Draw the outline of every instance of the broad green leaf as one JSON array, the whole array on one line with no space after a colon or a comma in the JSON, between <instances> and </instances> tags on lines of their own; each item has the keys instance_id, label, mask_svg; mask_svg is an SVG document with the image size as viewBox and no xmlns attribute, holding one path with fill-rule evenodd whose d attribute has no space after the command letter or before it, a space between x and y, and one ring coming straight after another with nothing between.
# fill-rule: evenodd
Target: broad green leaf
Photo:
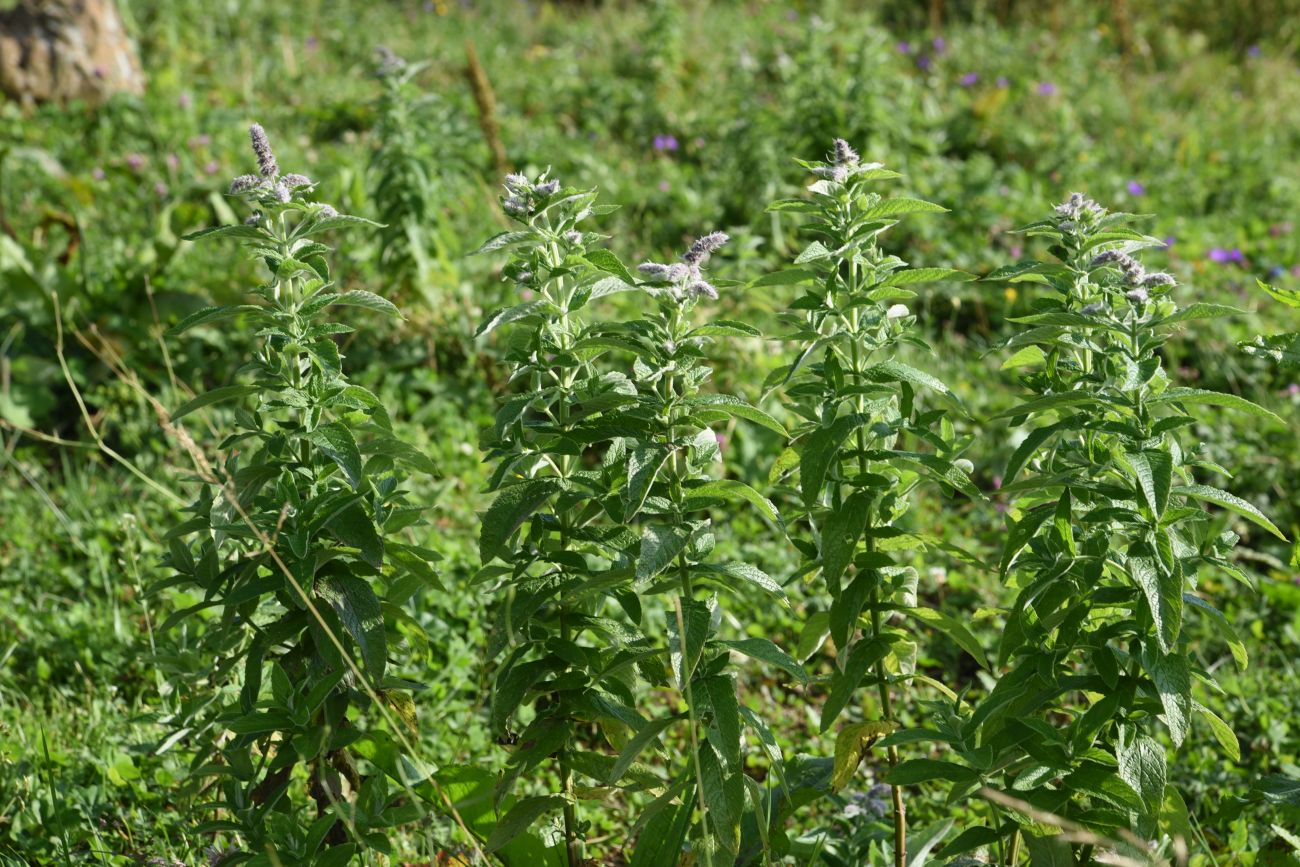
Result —
<instances>
[{"instance_id":1,"label":"broad green leaf","mask_svg":"<svg viewBox=\"0 0 1300 867\"><path fill-rule=\"evenodd\" d=\"M1149 404L1173 403L1211 405L1237 410L1252 415L1269 419L1281 424L1286 425L1286 421L1273 412L1237 395L1227 393L1191 388L1176 387L1170 388L1149 400Z\"/></svg>"},{"instance_id":2,"label":"broad green leaf","mask_svg":"<svg viewBox=\"0 0 1300 867\"><path fill-rule=\"evenodd\" d=\"M808 674L800 664L774 643L768 639L758 637L735 640L718 640L715 644L743 654L757 660L779 668L806 684L809 680Z\"/></svg>"},{"instance_id":3,"label":"broad green leaf","mask_svg":"<svg viewBox=\"0 0 1300 867\"><path fill-rule=\"evenodd\" d=\"M1246 311L1230 306L1200 302L1196 302L1154 323L1152 327L1159 327L1186 321L1237 316L1244 315Z\"/></svg>"},{"instance_id":4,"label":"broad green leaf","mask_svg":"<svg viewBox=\"0 0 1300 867\"><path fill-rule=\"evenodd\" d=\"M262 239L267 237L266 231L260 228L241 224L227 225L205 228L182 236L183 241L193 241L212 236L225 237L234 237L242 239Z\"/></svg>"},{"instance_id":5,"label":"broad green leaf","mask_svg":"<svg viewBox=\"0 0 1300 867\"><path fill-rule=\"evenodd\" d=\"M175 421L203 407L247 396L259 390L257 386L247 385L233 385L213 389L186 402L171 413L171 419Z\"/></svg>"},{"instance_id":6,"label":"broad green leaf","mask_svg":"<svg viewBox=\"0 0 1300 867\"><path fill-rule=\"evenodd\" d=\"M956 820L952 818L945 818L910 834L908 840L908 853L905 867L925 867L932 862L929 859L930 852L943 840L952 829Z\"/></svg>"},{"instance_id":7,"label":"broad green leaf","mask_svg":"<svg viewBox=\"0 0 1300 867\"><path fill-rule=\"evenodd\" d=\"M1211 729L1212 733L1232 762L1236 763L1241 761L1241 753L1239 740L1230 726L1208 708L1194 701L1193 706L1195 711L1200 714Z\"/></svg>"},{"instance_id":8,"label":"broad green leaf","mask_svg":"<svg viewBox=\"0 0 1300 867\"><path fill-rule=\"evenodd\" d=\"M779 523L779 516L773 503L752 487L738 480L723 479L711 481L699 486L685 489L687 500L698 498L716 498L730 501L741 500L751 503L766 519Z\"/></svg>"},{"instance_id":9,"label":"broad green leaf","mask_svg":"<svg viewBox=\"0 0 1300 867\"><path fill-rule=\"evenodd\" d=\"M1183 612L1183 590L1181 577L1177 570L1165 570L1155 558L1143 556L1129 556L1126 565L1129 576L1142 591L1152 615L1160 648L1166 654L1173 652L1181 628Z\"/></svg>"},{"instance_id":10,"label":"broad green leaf","mask_svg":"<svg viewBox=\"0 0 1300 867\"><path fill-rule=\"evenodd\" d=\"M627 481L623 489L624 520L630 521L639 513L649 492L669 453L669 449L656 445L644 445L631 450L628 456L627 467Z\"/></svg>"},{"instance_id":11,"label":"broad green leaf","mask_svg":"<svg viewBox=\"0 0 1300 867\"><path fill-rule=\"evenodd\" d=\"M712 612L711 603L695 600L684 601L679 599L680 609L667 611L670 658L679 689L685 690L685 685L691 682L709 634ZM681 633L683 626L685 630L684 638Z\"/></svg>"},{"instance_id":12,"label":"broad green leaf","mask_svg":"<svg viewBox=\"0 0 1300 867\"><path fill-rule=\"evenodd\" d=\"M952 762L925 758L918 758L902 762L886 771L883 777L884 782L894 785L906 786L936 780L942 780L959 783L969 783L979 779L980 773L972 768Z\"/></svg>"},{"instance_id":13,"label":"broad green leaf","mask_svg":"<svg viewBox=\"0 0 1300 867\"><path fill-rule=\"evenodd\" d=\"M644 527L641 537L640 553L636 564L636 576L639 581L648 580L666 569L687 546L690 540L690 533L682 527L671 525L649 524Z\"/></svg>"},{"instance_id":14,"label":"broad green leaf","mask_svg":"<svg viewBox=\"0 0 1300 867\"><path fill-rule=\"evenodd\" d=\"M358 549L363 560L377 569L382 566L384 553L384 543L377 530L371 517L359 502L354 502L330 517L325 525L336 538L344 544Z\"/></svg>"},{"instance_id":15,"label":"broad green leaf","mask_svg":"<svg viewBox=\"0 0 1300 867\"><path fill-rule=\"evenodd\" d=\"M924 372L903 363L891 360L874 365L866 369L864 374L867 379L877 382L898 381L907 382L923 386L945 394L949 393L947 386L936 378Z\"/></svg>"},{"instance_id":16,"label":"broad green leaf","mask_svg":"<svg viewBox=\"0 0 1300 867\"><path fill-rule=\"evenodd\" d=\"M1030 416L1065 407L1071 407L1100 402L1096 396L1090 393L1082 391L1075 391L1036 398L990 416L990 419L1007 418L1013 418L1019 416Z\"/></svg>"},{"instance_id":17,"label":"broad green leaf","mask_svg":"<svg viewBox=\"0 0 1300 867\"><path fill-rule=\"evenodd\" d=\"M383 313L398 318L403 318L398 308L388 300L376 294L363 290L350 290L339 294L330 302L330 306L348 306L359 307Z\"/></svg>"},{"instance_id":18,"label":"broad green leaf","mask_svg":"<svg viewBox=\"0 0 1300 867\"><path fill-rule=\"evenodd\" d=\"M486 849L490 852L495 852L523 833L544 814L562 809L566 803L565 798L558 795L550 795L522 799L512 807L493 829L486 843Z\"/></svg>"},{"instance_id":19,"label":"broad green leaf","mask_svg":"<svg viewBox=\"0 0 1300 867\"><path fill-rule=\"evenodd\" d=\"M354 640L360 650L365 670L374 686L382 682L386 662L387 644L384 620L378 598L368 582L358 577L347 573L333 573L316 582L315 593L331 605L344 627Z\"/></svg>"},{"instance_id":20,"label":"broad green leaf","mask_svg":"<svg viewBox=\"0 0 1300 867\"><path fill-rule=\"evenodd\" d=\"M1039 835L1027 833L1023 837L1026 849L1030 857L1030 867L1074 867L1075 861L1070 843L1059 834Z\"/></svg>"},{"instance_id":21,"label":"broad green leaf","mask_svg":"<svg viewBox=\"0 0 1300 867\"><path fill-rule=\"evenodd\" d=\"M264 311L264 308L253 305L230 305L226 306L208 306L186 317L166 332L171 336L179 335L195 327L212 322L224 320L245 313Z\"/></svg>"},{"instance_id":22,"label":"broad green leaf","mask_svg":"<svg viewBox=\"0 0 1300 867\"><path fill-rule=\"evenodd\" d=\"M732 395L712 394L699 396L689 401L692 407L699 410L713 411L744 419L755 423L785 437L787 434L784 427L769 414Z\"/></svg>"},{"instance_id":23,"label":"broad green leaf","mask_svg":"<svg viewBox=\"0 0 1300 867\"><path fill-rule=\"evenodd\" d=\"M821 732L827 731L852 698L854 691L859 687L871 666L883 659L889 652L891 644L881 636L868 639L861 639L848 650L847 658L842 671L837 671L832 677L831 691L822 709Z\"/></svg>"},{"instance_id":24,"label":"broad green leaf","mask_svg":"<svg viewBox=\"0 0 1300 867\"><path fill-rule=\"evenodd\" d=\"M1003 362L1000 368L1004 370L1015 367L1032 367L1041 366L1046 363L1046 358L1041 348L1036 345L1030 345L1024 347Z\"/></svg>"},{"instance_id":25,"label":"broad green leaf","mask_svg":"<svg viewBox=\"0 0 1300 867\"><path fill-rule=\"evenodd\" d=\"M823 576L833 593L838 593L842 575L852 561L858 542L863 532L872 495L865 491L855 491L842 504L840 508L831 512L822 528L821 535L821 548Z\"/></svg>"},{"instance_id":26,"label":"broad green leaf","mask_svg":"<svg viewBox=\"0 0 1300 867\"><path fill-rule=\"evenodd\" d=\"M342 422L332 422L316 429L308 435L308 440L337 465L354 490L359 488L362 478L363 466L361 454L351 431Z\"/></svg>"},{"instance_id":27,"label":"broad green leaf","mask_svg":"<svg viewBox=\"0 0 1300 867\"><path fill-rule=\"evenodd\" d=\"M819 499L828 473L836 458L843 443L854 429L866 423L867 417L860 415L847 415L836 419L831 425L818 428L806 437L800 450L800 485L805 504L812 505Z\"/></svg>"},{"instance_id":28,"label":"broad green leaf","mask_svg":"<svg viewBox=\"0 0 1300 867\"><path fill-rule=\"evenodd\" d=\"M1300 308L1300 290L1279 288L1270 286L1257 279L1257 285L1271 297L1280 303L1293 308Z\"/></svg>"},{"instance_id":29,"label":"broad green leaf","mask_svg":"<svg viewBox=\"0 0 1300 867\"><path fill-rule=\"evenodd\" d=\"M1268 531L1283 541L1288 541L1286 536L1253 505L1225 491L1202 485L1183 485L1174 489L1173 493L1194 498L1221 506L1244 517Z\"/></svg>"},{"instance_id":30,"label":"broad green leaf","mask_svg":"<svg viewBox=\"0 0 1300 867\"><path fill-rule=\"evenodd\" d=\"M547 477L526 480L502 489L484 516L480 533L480 557L484 565L503 553L503 548L514 533L550 496L562 489L564 483L559 479Z\"/></svg>"},{"instance_id":31,"label":"broad green leaf","mask_svg":"<svg viewBox=\"0 0 1300 867\"><path fill-rule=\"evenodd\" d=\"M737 562L737 563L697 565L693 567L696 571L726 578L738 579L754 585L780 599L783 603L788 604L785 592L782 587L765 572L749 564Z\"/></svg>"},{"instance_id":32,"label":"broad green leaf","mask_svg":"<svg viewBox=\"0 0 1300 867\"><path fill-rule=\"evenodd\" d=\"M584 260L597 269L610 274L630 285L636 285L636 279L614 253L605 249L598 248L586 251Z\"/></svg>"},{"instance_id":33,"label":"broad green leaf","mask_svg":"<svg viewBox=\"0 0 1300 867\"><path fill-rule=\"evenodd\" d=\"M949 210L937 204L922 200L904 197L899 197L884 200L873 206L861 210L857 216L863 220L874 220L884 218L890 218L915 213L945 213Z\"/></svg>"},{"instance_id":34,"label":"broad green leaf","mask_svg":"<svg viewBox=\"0 0 1300 867\"><path fill-rule=\"evenodd\" d=\"M1129 452L1126 457L1138 480L1141 493L1157 519L1162 517L1168 504L1172 480L1172 459L1169 453L1161 451Z\"/></svg>"},{"instance_id":35,"label":"broad green leaf","mask_svg":"<svg viewBox=\"0 0 1300 867\"><path fill-rule=\"evenodd\" d=\"M1179 653L1162 653L1153 648L1147 648L1142 655L1142 664L1153 682L1164 710L1165 721L1175 747L1181 746L1189 730L1192 707L1190 667L1187 658Z\"/></svg>"},{"instance_id":36,"label":"broad green leaf","mask_svg":"<svg viewBox=\"0 0 1300 867\"><path fill-rule=\"evenodd\" d=\"M1166 757L1163 747L1149 736L1138 734L1130 740L1122 740L1117 751L1119 777L1138 794L1150 813L1157 811L1163 802L1167 775L1166 770Z\"/></svg>"},{"instance_id":37,"label":"broad green leaf","mask_svg":"<svg viewBox=\"0 0 1300 867\"><path fill-rule=\"evenodd\" d=\"M915 607L903 609L906 614L940 631L973 657L982 668L989 669L989 664L982 647L976 638L964 624L954 618L935 609Z\"/></svg>"},{"instance_id":38,"label":"broad green leaf","mask_svg":"<svg viewBox=\"0 0 1300 867\"><path fill-rule=\"evenodd\" d=\"M741 768L741 721L734 677L729 675L715 675L699 680L693 689L702 688L713 710L713 722L709 732L709 740L714 743L728 770L736 771Z\"/></svg>"},{"instance_id":39,"label":"broad green leaf","mask_svg":"<svg viewBox=\"0 0 1300 867\"><path fill-rule=\"evenodd\" d=\"M473 256L495 251L534 237L536 233L531 230L526 231L505 231L491 237L469 255Z\"/></svg>"},{"instance_id":40,"label":"broad green leaf","mask_svg":"<svg viewBox=\"0 0 1300 867\"><path fill-rule=\"evenodd\" d=\"M884 287L912 285L926 282L949 281L966 281L975 279L973 275L954 269L936 268L909 268L893 272L877 285Z\"/></svg>"},{"instance_id":41,"label":"broad green leaf","mask_svg":"<svg viewBox=\"0 0 1300 867\"><path fill-rule=\"evenodd\" d=\"M701 781L702 799L707 811L708 826L724 849L727 863L733 862L739 846L740 821L744 806L743 775L740 770L728 771L712 747L706 743L699 746L699 769Z\"/></svg>"},{"instance_id":42,"label":"broad green leaf","mask_svg":"<svg viewBox=\"0 0 1300 867\"><path fill-rule=\"evenodd\" d=\"M607 778L608 785L615 785L631 767L641 753L669 727L683 718L680 714L646 722L627 743L620 753Z\"/></svg>"}]
</instances>

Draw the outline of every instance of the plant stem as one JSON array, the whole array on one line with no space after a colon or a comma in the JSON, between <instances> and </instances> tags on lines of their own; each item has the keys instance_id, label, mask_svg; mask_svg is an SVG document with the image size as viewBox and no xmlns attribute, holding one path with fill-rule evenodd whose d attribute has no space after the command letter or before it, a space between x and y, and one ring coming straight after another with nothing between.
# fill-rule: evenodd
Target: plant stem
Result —
<instances>
[{"instance_id":1,"label":"plant stem","mask_svg":"<svg viewBox=\"0 0 1300 867\"><path fill-rule=\"evenodd\" d=\"M1007 858L1007 867L1013 867L1018 862L1021 844L1021 834L1018 827L1012 835Z\"/></svg>"}]
</instances>

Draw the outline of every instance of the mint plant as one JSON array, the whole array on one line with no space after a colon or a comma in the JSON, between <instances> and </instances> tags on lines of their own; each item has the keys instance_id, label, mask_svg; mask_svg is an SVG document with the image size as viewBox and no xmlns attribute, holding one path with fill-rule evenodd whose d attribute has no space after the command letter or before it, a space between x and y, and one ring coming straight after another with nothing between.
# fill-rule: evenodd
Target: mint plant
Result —
<instances>
[{"instance_id":1,"label":"mint plant","mask_svg":"<svg viewBox=\"0 0 1300 867\"><path fill-rule=\"evenodd\" d=\"M1082 828L1145 856L1143 840L1169 849L1171 836L1188 827L1186 806L1168 781L1166 740L1177 750L1193 735L1193 720L1200 719L1231 760L1241 757L1235 733L1203 702L1216 686L1185 626L1191 616L1203 618L1223 637L1239 666L1246 663L1244 648L1223 615L1197 591L1205 577L1224 574L1250 587L1250 576L1231 559L1239 535L1223 528L1205 504L1227 510L1280 537L1278 529L1254 506L1205 480L1230 473L1202 457L1188 433L1191 406L1208 405L1264 416L1273 414L1238 396L1178 386L1164 369L1159 351L1177 325L1238 312L1203 302L1178 308L1173 276L1148 272L1132 254L1164 243L1132 229L1133 216L1110 212L1076 192L1049 217L1021 230L1030 237L1045 239L1056 261L1025 261L994 272L989 278L1035 282L1045 289L1008 344L1014 352L1003 367L1019 368L1030 398L998 415L1029 427L1002 474L1010 508L1000 568L1016 593L998 649L998 665L1011 667L970 714L954 706L936 712L937 730L965 762L945 769L953 798L996 784L1023 806L1006 810L997 826L968 829L947 852L997 844L1007 864L1016 862L1022 837L1036 860L1057 857L1088 865L1099 853L1088 835L1051 836L1030 814L1031 808L1059 817L1061 827Z\"/></svg>"},{"instance_id":2,"label":"mint plant","mask_svg":"<svg viewBox=\"0 0 1300 867\"><path fill-rule=\"evenodd\" d=\"M509 175L502 209L521 226L490 239L477 252L511 251L502 274L518 288L522 301L491 313L479 329L480 336L511 324L505 355L515 393L506 399L483 438L488 460L497 463L489 484L497 494L484 516L480 537L481 583L490 581L501 602L487 657L505 656L497 668L490 706L490 726L500 741L516 745L498 790L498 802L506 798L521 775L551 766L558 777L558 793L521 799L502 819L487 848L498 851L548 812L562 812L564 862L573 867L586 862L577 781L580 776L588 790L617 780L614 757L587 746L593 728L613 730L608 736L614 743L643 724L632 693L638 667L655 669L654 653L645 637L636 633L640 605L632 589L632 540L623 535L608 513L626 474L613 446L622 422L617 410L637 402L637 388L625 374L599 371L597 362L606 350L586 318L589 304L608 294L632 289L633 278L611 253L596 246L605 237L583 229L584 222L613 209L596 203L596 192L562 188L558 180ZM530 707L531 718L518 733L511 726Z\"/></svg>"},{"instance_id":3,"label":"mint plant","mask_svg":"<svg viewBox=\"0 0 1300 867\"><path fill-rule=\"evenodd\" d=\"M241 381L204 392L171 413L173 423L206 406L233 405L214 465L180 429L176 431L196 462L200 491L185 519L169 532L167 565L175 572L160 587L192 587L200 601L175 613L166 623L198 636L186 659L202 661L171 736L195 746L192 780L206 810L218 813L205 829L235 835L238 852L223 862L339 864L365 848L389 851L383 829L415 818L384 775L357 761L359 741L374 727L403 742L416 724L411 682L395 672L391 662L414 621L402 607L418 590L436 582L433 551L400 540L400 532L420 522L423 509L409 501L403 486L409 472L432 473L431 461L395 435L383 404L373 393L347 380L337 338L355 329L327 315L342 306L400 316L393 304L368 290L334 288L322 235L334 229L375 225L308 199L315 184L302 174L282 174L263 129L254 124L250 134L260 173L235 178L229 190L253 211L244 224L209 228L188 238L236 238L270 276L250 293L258 303L204 308L175 327L175 335L199 326L237 320L258 337L256 353L239 369Z\"/></svg>"},{"instance_id":4,"label":"mint plant","mask_svg":"<svg viewBox=\"0 0 1300 867\"><path fill-rule=\"evenodd\" d=\"M949 398L948 388L936 378L898 359L905 346L929 349L914 331L916 319L904 302L916 297L910 286L964 276L950 268L913 268L881 248L881 236L905 215L945 211L938 205L912 198L885 198L871 190L876 182L902 177L876 163L864 163L846 141L837 139L827 161L796 161L815 177L807 198L778 200L768 211L806 215L803 230L814 238L789 269L760 278L758 285L795 285L802 288L785 317L798 355L769 378L768 387L784 386L790 411L799 418L789 447L773 466L772 479L798 485L793 497L800 504L793 539L803 558L798 575L820 575L831 601L827 611L813 616L800 645L809 656L830 636L837 658L819 725L826 732L853 702L860 687L869 682L876 705L869 718L846 725L837 737L832 789L844 787L873 743L898 728L894 692L909 680L929 680L914 671L915 646L906 624L938 628L984 665L982 649L964 625L946 613L917 605L917 571L899 559L940 545L905 521L915 488L927 481L978 498L947 413L948 407L925 407L916 389ZM897 740L885 741L890 765L894 863L908 864L905 804Z\"/></svg>"}]
</instances>

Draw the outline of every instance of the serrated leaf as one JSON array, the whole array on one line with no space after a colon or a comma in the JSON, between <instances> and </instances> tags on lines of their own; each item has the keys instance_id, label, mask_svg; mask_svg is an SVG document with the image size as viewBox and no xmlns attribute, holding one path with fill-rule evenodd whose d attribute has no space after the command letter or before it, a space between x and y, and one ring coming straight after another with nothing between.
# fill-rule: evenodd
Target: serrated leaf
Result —
<instances>
[{"instance_id":1,"label":"serrated leaf","mask_svg":"<svg viewBox=\"0 0 1300 867\"><path fill-rule=\"evenodd\" d=\"M638 581L646 581L665 570L687 546L690 538L688 531L678 526L650 524L644 527L641 537L640 553L637 559L636 574Z\"/></svg>"},{"instance_id":2,"label":"serrated leaf","mask_svg":"<svg viewBox=\"0 0 1300 867\"><path fill-rule=\"evenodd\" d=\"M397 318L403 318L399 309L388 300L374 293L364 290L350 290L339 294L331 301L329 306L346 306L359 307L384 313Z\"/></svg>"},{"instance_id":3,"label":"serrated leaf","mask_svg":"<svg viewBox=\"0 0 1300 867\"><path fill-rule=\"evenodd\" d=\"M913 785L934 780L942 780L959 783L969 783L979 778L979 772L972 768L949 761L921 758L903 761L886 771L883 777L884 782L894 785Z\"/></svg>"},{"instance_id":4,"label":"serrated leaf","mask_svg":"<svg viewBox=\"0 0 1300 867\"><path fill-rule=\"evenodd\" d=\"M1156 741L1145 735L1137 735L1129 742L1121 742L1117 752L1119 777L1135 791L1147 807L1149 813L1156 811L1163 802L1166 782L1166 758L1164 750Z\"/></svg>"},{"instance_id":5,"label":"serrated leaf","mask_svg":"<svg viewBox=\"0 0 1300 867\"><path fill-rule=\"evenodd\" d=\"M608 250L601 248L587 250L583 258L586 262L601 271L613 275L627 284L636 285L636 279L615 254Z\"/></svg>"},{"instance_id":6,"label":"serrated leaf","mask_svg":"<svg viewBox=\"0 0 1300 867\"><path fill-rule=\"evenodd\" d=\"M250 395L259 391L258 386L248 385L231 385L210 390L184 403L171 413L171 420L175 421L199 409L204 407Z\"/></svg>"},{"instance_id":7,"label":"serrated leaf","mask_svg":"<svg viewBox=\"0 0 1300 867\"><path fill-rule=\"evenodd\" d=\"M486 564L502 553L505 545L517 529L552 495L563 488L563 482L559 479L547 477L526 480L502 489L485 514L481 528L479 545L481 562Z\"/></svg>"},{"instance_id":8,"label":"serrated leaf","mask_svg":"<svg viewBox=\"0 0 1300 867\"><path fill-rule=\"evenodd\" d=\"M1157 519L1162 517L1167 507L1172 483L1172 459L1169 453L1161 451L1129 452L1126 457L1138 480L1141 493Z\"/></svg>"},{"instance_id":9,"label":"serrated leaf","mask_svg":"<svg viewBox=\"0 0 1300 867\"><path fill-rule=\"evenodd\" d=\"M1202 717L1210 727L1215 738L1233 763L1241 761L1240 743L1235 733L1228 724L1206 707L1198 703L1194 703L1194 708Z\"/></svg>"},{"instance_id":10,"label":"serrated leaf","mask_svg":"<svg viewBox=\"0 0 1300 867\"><path fill-rule=\"evenodd\" d=\"M1181 578L1176 572L1163 569L1153 557L1129 556L1126 567L1130 577L1141 590L1152 615L1160 648L1163 653L1171 653L1181 629L1183 605L1183 591Z\"/></svg>"},{"instance_id":11,"label":"serrated leaf","mask_svg":"<svg viewBox=\"0 0 1300 867\"><path fill-rule=\"evenodd\" d=\"M550 795L522 799L513 806L494 827L484 847L490 852L494 852L502 848L524 832L546 813L562 809L567 801L563 797L556 795Z\"/></svg>"},{"instance_id":12,"label":"serrated leaf","mask_svg":"<svg viewBox=\"0 0 1300 867\"><path fill-rule=\"evenodd\" d=\"M1221 506L1246 518L1284 541L1289 541L1286 536L1253 505L1225 491L1202 485L1183 485L1174 489L1173 493L1194 498Z\"/></svg>"},{"instance_id":13,"label":"serrated leaf","mask_svg":"<svg viewBox=\"0 0 1300 867\"><path fill-rule=\"evenodd\" d=\"M864 209L856 216L863 220L874 220L884 218L890 218L915 213L945 213L949 210L937 204L922 200L904 197L898 197L882 201L875 205Z\"/></svg>"},{"instance_id":14,"label":"serrated leaf","mask_svg":"<svg viewBox=\"0 0 1300 867\"><path fill-rule=\"evenodd\" d=\"M912 285L919 283L958 280L963 282L975 279L974 275L955 269L930 267L928 268L909 268L893 272L877 285L884 287L892 287Z\"/></svg>"},{"instance_id":15,"label":"serrated leaf","mask_svg":"<svg viewBox=\"0 0 1300 867\"><path fill-rule=\"evenodd\" d=\"M867 379L875 382L898 381L921 385L944 394L950 393L948 387L939 380L931 375L905 364L895 361L886 361L867 368L864 373Z\"/></svg>"},{"instance_id":16,"label":"serrated leaf","mask_svg":"<svg viewBox=\"0 0 1300 867\"><path fill-rule=\"evenodd\" d=\"M1153 682L1164 710L1165 721L1175 747L1181 746L1189 730L1192 707L1190 666L1186 657L1179 653L1160 653L1154 647L1143 651L1142 658L1143 666Z\"/></svg>"},{"instance_id":17,"label":"serrated leaf","mask_svg":"<svg viewBox=\"0 0 1300 867\"><path fill-rule=\"evenodd\" d=\"M808 674L798 662L770 640L763 638L747 638L736 640L718 640L715 644L743 654L749 657L776 667L790 674L803 683L809 682Z\"/></svg>"},{"instance_id":18,"label":"serrated leaf","mask_svg":"<svg viewBox=\"0 0 1300 867\"><path fill-rule=\"evenodd\" d=\"M688 499L699 498L716 498L729 501L742 500L751 504L767 519L774 522L779 522L780 518L773 503L752 487L738 480L723 479L711 481L699 486L686 489L684 493Z\"/></svg>"},{"instance_id":19,"label":"serrated leaf","mask_svg":"<svg viewBox=\"0 0 1300 867\"><path fill-rule=\"evenodd\" d=\"M361 455L352 432L340 422L333 422L318 428L310 433L307 439L338 466L354 490L358 488L362 479L363 467Z\"/></svg>"},{"instance_id":20,"label":"serrated leaf","mask_svg":"<svg viewBox=\"0 0 1300 867\"><path fill-rule=\"evenodd\" d=\"M340 621L356 643L360 651L366 673L374 685L382 682L386 662L387 644L383 615L379 601L373 589L365 580L347 573L331 573L315 583L315 592L333 608Z\"/></svg>"},{"instance_id":21,"label":"serrated leaf","mask_svg":"<svg viewBox=\"0 0 1300 867\"><path fill-rule=\"evenodd\" d=\"M844 501L839 509L832 511L824 523L821 533L821 553L823 577L834 594L838 594L841 579L852 559L865 526L872 494L865 491L856 491Z\"/></svg>"},{"instance_id":22,"label":"serrated leaf","mask_svg":"<svg viewBox=\"0 0 1300 867\"><path fill-rule=\"evenodd\" d=\"M491 237L469 255L473 256L495 251L531 238L536 235L531 229L527 231L505 231Z\"/></svg>"},{"instance_id":23,"label":"serrated leaf","mask_svg":"<svg viewBox=\"0 0 1300 867\"><path fill-rule=\"evenodd\" d=\"M255 305L227 305L223 306L209 306L195 312L186 317L167 331L168 335L173 336L179 335L195 327L212 322L220 321L231 318L243 313L261 312L266 309Z\"/></svg>"},{"instance_id":24,"label":"serrated leaf","mask_svg":"<svg viewBox=\"0 0 1300 867\"><path fill-rule=\"evenodd\" d=\"M1259 417L1267 418L1283 425L1287 424L1281 417L1269 410L1237 395L1200 389L1178 387L1169 389L1149 400L1148 404L1174 403L1212 405L1232 409Z\"/></svg>"}]
</instances>

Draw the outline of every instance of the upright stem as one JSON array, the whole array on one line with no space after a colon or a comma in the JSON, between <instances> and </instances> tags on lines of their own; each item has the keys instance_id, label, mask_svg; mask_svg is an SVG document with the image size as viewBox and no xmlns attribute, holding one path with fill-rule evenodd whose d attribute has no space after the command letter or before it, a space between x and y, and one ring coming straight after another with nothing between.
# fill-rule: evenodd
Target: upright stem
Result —
<instances>
[{"instance_id":1,"label":"upright stem","mask_svg":"<svg viewBox=\"0 0 1300 867\"><path fill-rule=\"evenodd\" d=\"M906 835L906 810L902 788L896 784L890 784L894 826L894 867L906 867L907 846ZM883 721L894 721L894 716L885 663L883 658L876 662L874 667ZM861 385L864 360L861 356L858 329L859 321L858 310L856 306L850 313L851 346L851 368L856 387ZM882 624L878 576L869 595L871 630L870 638L875 639L880 635ZM856 432L859 472L866 475L869 467L866 455L866 434L863 426L858 426ZM874 549L874 540L871 536L872 522L870 512L865 525L866 545L869 552ZM899 763L899 754L896 746L890 745L886 751L891 768ZM850 292L857 288L857 263L850 261ZM863 396L859 393L855 399L855 408L860 414L866 408Z\"/></svg>"}]
</instances>

